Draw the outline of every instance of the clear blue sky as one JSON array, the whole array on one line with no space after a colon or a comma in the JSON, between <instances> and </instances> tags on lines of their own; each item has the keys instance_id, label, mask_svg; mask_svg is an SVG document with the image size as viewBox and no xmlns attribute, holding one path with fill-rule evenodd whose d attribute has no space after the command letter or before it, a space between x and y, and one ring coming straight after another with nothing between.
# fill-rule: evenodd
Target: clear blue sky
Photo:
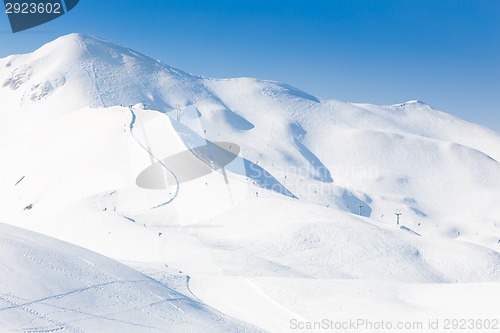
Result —
<instances>
[{"instance_id":1,"label":"clear blue sky","mask_svg":"<svg viewBox=\"0 0 500 333\"><path fill-rule=\"evenodd\" d=\"M195 74L214 77L253 77L285 82L318 96L356 102L391 104L414 99L419 99L438 109L490 127L500 132L500 0L215 0L80 0L80 4L68 14L43 26L22 33L12 34L5 14L0 12L0 58L9 54L28 52L57 37L74 31L101 37L132 48L171 65Z\"/></svg>"}]
</instances>

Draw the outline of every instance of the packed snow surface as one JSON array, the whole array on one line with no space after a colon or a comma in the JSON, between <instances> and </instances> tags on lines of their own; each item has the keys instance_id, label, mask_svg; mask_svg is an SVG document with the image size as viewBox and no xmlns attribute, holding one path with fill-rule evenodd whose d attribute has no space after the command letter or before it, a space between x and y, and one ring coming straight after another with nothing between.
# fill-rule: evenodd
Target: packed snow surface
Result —
<instances>
[{"instance_id":1,"label":"packed snow surface","mask_svg":"<svg viewBox=\"0 0 500 333\"><path fill-rule=\"evenodd\" d=\"M134 51L94 37L72 34L55 40L32 53L0 59L0 221L9 225L0 225L0 331L193 331L295 331L293 324L333 320L364 319L394 321L423 321L447 318L499 319L500 287L500 134L433 109L421 101L382 106L322 99L285 84L253 79L211 79L183 72Z\"/></svg>"}]
</instances>

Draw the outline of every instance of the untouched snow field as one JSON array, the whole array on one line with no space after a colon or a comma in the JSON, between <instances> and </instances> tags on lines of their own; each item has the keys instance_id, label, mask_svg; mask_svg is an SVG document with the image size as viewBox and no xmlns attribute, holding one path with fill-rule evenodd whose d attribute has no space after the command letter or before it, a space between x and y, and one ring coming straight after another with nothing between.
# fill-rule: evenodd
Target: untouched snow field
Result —
<instances>
[{"instance_id":1,"label":"untouched snow field","mask_svg":"<svg viewBox=\"0 0 500 333\"><path fill-rule=\"evenodd\" d=\"M446 319L500 320L500 204L500 134L438 111L417 100L387 107L320 99L285 84L251 79L214 79L195 76L170 67L131 50L96 38L74 34L59 38L32 53L0 59L0 222L13 226L0 225L0 331L125 331L300 331L300 324L326 321L362 320L423 323L405 331L428 332L429 321L441 321L436 331L453 332L443 326ZM329 326L306 331L350 331ZM395 213L401 214L398 226Z\"/></svg>"}]
</instances>

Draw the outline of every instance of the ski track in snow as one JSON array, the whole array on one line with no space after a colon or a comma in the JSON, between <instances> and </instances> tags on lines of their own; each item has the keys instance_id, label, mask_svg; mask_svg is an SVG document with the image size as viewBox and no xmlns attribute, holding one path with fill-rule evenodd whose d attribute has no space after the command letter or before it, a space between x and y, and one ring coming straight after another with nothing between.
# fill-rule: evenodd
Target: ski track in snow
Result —
<instances>
[{"instance_id":1,"label":"ski track in snow","mask_svg":"<svg viewBox=\"0 0 500 333\"><path fill-rule=\"evenodd\" d=\"M129 111L130 110L132 117L129 127L130 132L135 141L155 160L166 170L172 175L176 182L174 195L170 199L165 202L151 208L151 209L155 209L163 207L169 204L175 200L178 194L180 189L180 185L177 177L173 171L169 168L158 158L147 148L136 138L133 132L134 127L136 119L136 115L130 107Z\"/></svg>"},{"instance_id":2,"label":"ski track in snow","mask_svg":"<svg viewBox=\"0 0 500 333\"><path fill-rule=\"evenodd\" d=\"M389 314L404 319L416 313L427 318L434 316L498 315L500 292L500 207L495 203L500 194L500 134L448 115L415 100L389 107L320 99L281 83L251 79L206 79L182 72L122 47L85 35L68 35L30 54L9 57L8 65L0 58L0 103L0 157L0 220L71 242L131 265L136 271L81 250L60 254L66 245L20 231L0 231L1 279L17 269L19 273L0 284L0 324L29 332L88 332L111 326L111 331L258 331L232 317L273 332L288 332L287 319L293 316L305 320L328 316L349 318L367 314L381 320ZM157 158L200 146L205 142L231 142L241 147L245 171L228 169L235 179L230 190L215 173L182 183L182 171ZM167 200L163 193L137 189L137 170L156 162L175 179L175 191ZM163 112L170 118L168 107L195 105L195 117L171 122L167 132L147 112ZM122 105L150 104L152 111ZM209 165L211 161L194 150L196 158ZM394 212L401 212L401 225L396 225ZM40 274L48 279L33 283L32 279ZM137 272L144 271L163 285ZM139 131L147 126L149 133L141 136ZM206 304L227 315L209 309Z\"/></svg>"},{"instance_id":3,"label":"ski track in snow","mask_svg":"<svg viewBox=\"0 0 500 333\"><path fill-rule=\"evenodd\" d=\"M156 281L131 269L89 251L20 229L0 224L0 251L9 254L8 260L17 262L17 266L9 265L10 269L3 273L10 277L16 271L28 272L28 284L37 283L37 288L30 291L21 286L6 290L6 285L15 286L12 281L5 281L5 275L0 277L0 320L0 332L11 327L13 318L24 332L47 332L66 331L78 333L108 331L101 327L106 327L114 331L120 327L128 331L157 332L187 331L185 323L189 322L200 330L204 328L211 332L217 332L225 325L237 331L243 330L244 326L228 318L221 317L198 302L161 285ZM26 295L37 293L43 297L27 299ZM98 306L92 302L95 297L99 299ZM131 316L122 316L125 311ZM99 323L104 326L95 325L91 323ZM25 314L21 317L19 311ZM83 286L77 288L71 286Z\"/></svg>"},{"instance_id":4,"label":"ski track in snow","mask_svg":"<svg viewBox=\"0 0 500 333\"><path fill-rule=\"evenodd\" d=\"M48 296L43 298L22 303L16 303L3 297L3 299L14 305L6 308L0 308L0 312L9 310L19 308L36 315L43 319L62 325L62 328L68 329L73 332L81 333L83 331L73 328L69 325L57 322L53 319L34 310L28 306L40 303L44 303L51 300L59 299L94 289L98 289L100 293L109 294L110 297L120 300L125 305L129 305L136 309L149 315L150 316L165 320L169 318L161 316L144 309L148 306L156 309L152 304L132 302L122 297L121 294L109 289L103 287L116 287L113 285L118 284L124 286L133 294L134 290L127 285L131 284L145 282L147 280L127 281L116 281L116 278L99 269L93 264L92 269L97 269L99 275L109 282L98 284L93 284L86 280L65 269L61 266L54 266L48 259L32 256L34 255L24 251L20 254L45 268L48 268L62 274L67 278L88 285L88 287L78 289L66 292L61 294ZM163 300L178 310L180 310L168 300ZM141 326L131 322L121 321L124 323L136 326ZM101 315L99 318L109 320L116 321L115 319L111 319ZM154 327L142 326L148 328ZM14 246L16 244L10 243Z\"/></svg>"}]
</instances>

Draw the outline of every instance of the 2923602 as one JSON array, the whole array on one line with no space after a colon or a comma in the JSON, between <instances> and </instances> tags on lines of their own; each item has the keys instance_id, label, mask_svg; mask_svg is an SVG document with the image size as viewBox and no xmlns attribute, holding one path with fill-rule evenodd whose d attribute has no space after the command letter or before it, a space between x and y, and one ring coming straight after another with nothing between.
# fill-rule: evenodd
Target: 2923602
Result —
<instances>
[{"instance_id":1,"label":"2923602","mask_svg":"<svg viewBox=\"0 0 500 333\"><path fill-rule=\"evenodd\" d=\"M499 319L444 319L443 324L443 329L448 330L462 330L466 331L475 330L498 330L500 326L499 325Z\"/></svg>"},{"instance_id":2,"label":"2923602","mask_svg":"<svg viewBox=\"0 0 500 333\"><path fill-rule=\"evenodd\" d=\"M53 2L41 3L31 3L27 2L23 3L10 3L5 3L6 10L6 14L62 14L61 3L57 2L51 3Z\"/></svg>"}]
</instances>

